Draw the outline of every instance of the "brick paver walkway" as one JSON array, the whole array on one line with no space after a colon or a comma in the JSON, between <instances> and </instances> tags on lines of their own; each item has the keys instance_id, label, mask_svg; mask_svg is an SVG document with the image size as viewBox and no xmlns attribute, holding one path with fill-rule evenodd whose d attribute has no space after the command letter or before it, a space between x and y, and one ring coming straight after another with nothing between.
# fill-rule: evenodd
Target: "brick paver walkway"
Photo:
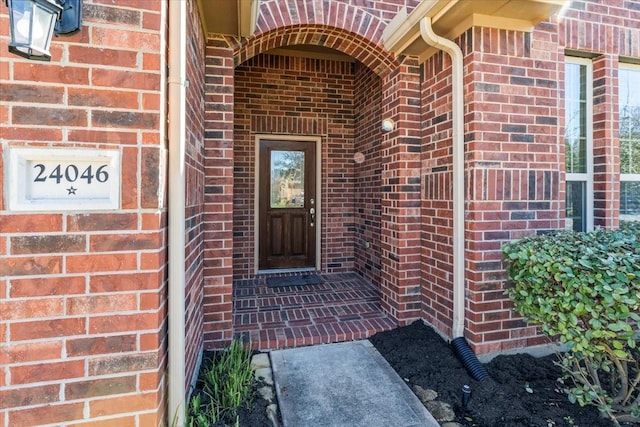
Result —
<instances>
[{"instance_id":1,"label":"brick paver walkway","mask_svg":"<svg viewBox=\"0 0 640 427\"><path fill-rule=\"evenodd\" d=\"M385 315L380 307L378 290L364 279L354 273L321 275L322 283L314 285L270 288L266 285L266 276L260 276L254 279L235 281L233 295L234 335L246 341L250 340L254 348L261 350L285 348L308 345L365 339L378 332L395 328L395 323Z\"/></svg>"}]
</instances>

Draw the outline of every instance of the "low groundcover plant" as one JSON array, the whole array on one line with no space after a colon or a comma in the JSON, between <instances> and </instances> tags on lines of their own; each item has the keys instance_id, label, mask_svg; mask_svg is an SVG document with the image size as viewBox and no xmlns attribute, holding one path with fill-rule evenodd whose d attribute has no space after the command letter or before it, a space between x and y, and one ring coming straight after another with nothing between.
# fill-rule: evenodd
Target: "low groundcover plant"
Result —
<instances>
[{"instance_id":1,"label":"low groundcover plant","mask_svg":"<svg viewBox=\"0 0 640 427\"><path fill-rule=\"evenodd\" d=\"M564 373L563 380L569 400L582 405L594 405L617 425L622 422L640 424L640 355L638 351L640 312L640 222L626 222L617 230L600 229L585 233L565 231L523 239L505 244L503 252L511 285L507 291L516 311L529 322L539 324L543 333L564 345L568 351L559 353L559 363Z\"/></svg>"}]
</instances>

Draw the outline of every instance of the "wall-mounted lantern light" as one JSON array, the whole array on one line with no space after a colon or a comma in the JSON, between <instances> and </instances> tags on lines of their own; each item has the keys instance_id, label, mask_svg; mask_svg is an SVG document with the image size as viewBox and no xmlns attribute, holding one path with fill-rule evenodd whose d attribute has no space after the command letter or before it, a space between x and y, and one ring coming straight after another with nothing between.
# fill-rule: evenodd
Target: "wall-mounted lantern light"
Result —
<instances>
[{"instance_id":1,"label":"wall-mounted lantern light","mask_svg":"<svg viewBox=\"0 0 640 427\"><path fill-rule=\"evenodd\" d=\"M47 61L51 59L49 48L53 33L57 35L70 35L79 31L81 26L81 0L5 0L9 10L11 40L9 46L9 51L18 55L29 59Z\"/></svg>"}]
</instances>

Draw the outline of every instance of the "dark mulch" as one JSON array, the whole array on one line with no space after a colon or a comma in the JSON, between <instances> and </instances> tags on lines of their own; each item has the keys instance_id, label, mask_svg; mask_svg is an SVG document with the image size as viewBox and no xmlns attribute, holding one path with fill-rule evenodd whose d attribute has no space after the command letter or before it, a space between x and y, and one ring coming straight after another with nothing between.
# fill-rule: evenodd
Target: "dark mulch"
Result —
<instances>
[{"instance_id":1,"label":"dark mulch","mask_svg":"<svg viewBox=\"0 0 640 427\"><path fill-rule=\"evenodd\" d=\"M557 380L561 375L560 369L554 364L555 356L537 358L524 354L497 357L485 366L491 377L480 382L473 380L454 354L452 347L429 327L420 322L416 322L411 325L374 335L370 340L386 360L411 387L416 385L437 391L439 400L449 403L456 413L458 423L467 427L613 427L613 423L600 417L598 410L593 407L581 407L570 403ZM266 415L267 402L257 395L257 385L251 407L240 410L240 427L267 427L271 425ZM466 409L462 407L462 388L464 384L471 385L472 397Z\"/></svg>"},{"instance_id":2,"label":"dark mulch","mask_svg":"<svg viewBox=\"0 0 640 427\"><path fill-rule=\"evenodd\" d=\"M243 407L238 411L239 425L241 427L247 426L248 427L269 427L273 425L267 416L266 408L270 403L262 398L258 392L258 388L265 385L261 383L255 383L251 395L250 402L247 406ZM220 427L233 426L233 423L226 423L221 422L214 425L216 427Z\"/></svg>"},{"instance_id":3,"label":"dark mulch","mask_svg":"<svg viewBox=\"0 0 640 427\"><path fill-rule=\"evenodd\" d=\"M471 427L613 427L613 422L602 418L596 407L582 407L570 403L562 390L562 385L557 380L561 375L560 368L554 364L556 356L537 358L524 354L497 357L486 365L489 377L481 382L475 381L469 376L449 345L429 327L420 322L416 322L411 325L375 335L369 339L401 377L407 380L410 386L417 385L437 391L439 395L438 399L449 403L455 411L460 424ZM462 406L462 387L466 384L471 386L472 396L466 412Z\"/></svg>"}]
</instances>

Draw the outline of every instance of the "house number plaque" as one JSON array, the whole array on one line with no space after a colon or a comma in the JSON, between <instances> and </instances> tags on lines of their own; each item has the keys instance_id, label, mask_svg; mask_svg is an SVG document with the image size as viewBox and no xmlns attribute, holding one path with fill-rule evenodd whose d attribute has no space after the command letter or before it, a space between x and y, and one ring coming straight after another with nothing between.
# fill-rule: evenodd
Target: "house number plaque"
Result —
<instances>
[{"instance_id":1,"label":"house number plaque","mask_svg":"<svg viewBox=\"0 0 640 427\"><path fill-rule=\"evenodd\" d=\"M16 211L50 211L119 209L120 178L120 152L115 150L64 149L49 148L9 148L9 159L7 180L9 209Z\"/></svg>"}]
</instances>

